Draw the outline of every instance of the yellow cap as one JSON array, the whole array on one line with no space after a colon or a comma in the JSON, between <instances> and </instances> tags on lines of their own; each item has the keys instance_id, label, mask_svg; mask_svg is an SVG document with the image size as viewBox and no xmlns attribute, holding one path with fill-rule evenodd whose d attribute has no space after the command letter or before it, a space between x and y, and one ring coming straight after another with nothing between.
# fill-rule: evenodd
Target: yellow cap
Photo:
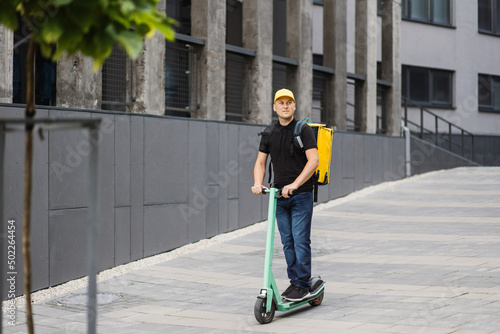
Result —
<instances>
[{"instance_id":1,"label":"yellow cap","mask_svg":"<svg viewBox=\"0 0 500 334\"><path fill-rule=\"evenodd\" d=\"M276 100L282 97L289 97L295 102L294 96L292 92L289 90L284 88L279 90L275 93L274 104L276 101Z\"/></svg>"}]
</instances>

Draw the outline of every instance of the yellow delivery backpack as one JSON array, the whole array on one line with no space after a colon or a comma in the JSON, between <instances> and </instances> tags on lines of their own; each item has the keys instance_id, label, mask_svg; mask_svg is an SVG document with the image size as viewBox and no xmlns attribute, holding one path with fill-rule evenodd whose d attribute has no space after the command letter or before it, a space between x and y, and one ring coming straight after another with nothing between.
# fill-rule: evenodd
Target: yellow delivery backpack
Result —
<instances>
[{"instance_id":1,"label":"yellow delivery backpack","mask_svg":"<svg viewBox=\"0 0 500 334\"><path fill-rule=\"evenodd\" d=\"M294 142L299 148L304 149L300 135L302 127L306 124L311 127L316 137L319 157L319 165L315 173L314 201L317 201L317 185L325 185L329 183L330 177L330 170L333 136L333 129L325 127L327 125L316 123L310 123L307 118L305 120L297 122L294 131ZM307 120L307 123L304 121Z\"/></svg>"},{"instance_id":2,"label":"yellow delivery backpack","mask_svg":"<svg viewBox=\"0 0 500 334\"><path fill-rule=\"evenodd\" d=\"M317 141L318 150L319 158L319 165L315 172L317 179L319 185L325 185L329 183L330 177L330 169L332 148L333 134L333 129L329 128L322 124L314 123L307 123L313 130L315 134Z\"/></svg>"}]
</instances>

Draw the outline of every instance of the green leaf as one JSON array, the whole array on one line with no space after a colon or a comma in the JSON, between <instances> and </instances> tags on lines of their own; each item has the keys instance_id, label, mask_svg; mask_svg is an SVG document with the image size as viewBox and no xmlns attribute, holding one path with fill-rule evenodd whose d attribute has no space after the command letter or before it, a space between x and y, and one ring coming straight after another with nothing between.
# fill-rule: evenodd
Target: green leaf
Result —
<instances>
[{"instance_id":1,"label":"green leaf","mask_svg":"<svg viewBox=\"0 0 500 334\"><path fill-rule=\"evenodd\" d=\"M136 6L135 6L134 2L126 0L124 1L122 1L120 8L122 13L126 15L136 10Z\"/></svg>"},{"instance_id":2,"label":"green leaf","mask_svg":"<svg viewBox=\"0 0 500 334\"><path fill-rule=\"evenodd\" d=\"M64 6L69 4L73 2L75 0L53 0L54 6L60 7L58 6Z\"/></svg>"},{"instance_id":3,"label":"green leaf","mask_svg":"<svg viewBox=\"0 0 500 334\"><path fill-rule=\"evenodd\" d=\"M0 23L4 25L8 28L12 30L16 30L18 27L18 22L16 12L14 8L2 8L0 11Z\"/></svg>"},{"instance_id":4,"label":"green leaf","mask_svg":"<svg viewBox=\"0 0 500 334\"><path fill-rule=\"evenodd\" d=\"M126 18L120 15L122 14L115 8L110 8L107 12L107 14L111 20L112 20L121 24L124 28L129 29L131 25L131 21Z\"/></svg>"},{"instance_id":5,"label":"green leaf","mask_svg":"<svg viewBox=\"0 0 500 334\"><path fill-rule=\"evenodd\" d=\"M44 42L49 43L56 43L62 34L63 32L62 22L60 22L60 17L54 16L56 17L49 18L46 24L42 26L42 28L40 32L41 38Z\"/></svg>"},{"instance_id":6,"label":"green leaf","mask_svg":"<svg viewBox=\"0 0 500 334\"><path fill-rule=\"evenodd\" d=\"M68 52L70 54L74 53L78 48L78 46L81 42L84 36L80 31L78 27L75 26L70 23L68 23L64 32L61 36L57 44L57 48L55 53L53 56L53 60L57 60L61 58L61 57L64 52Z\"/></svg>"},{"instance_id":7,"label":"green leaf","mask_svg":"<svg viewBox=\"0 0 500 334\"><path fill-rule=\"evenodd\" d=\"M49 44L45 43L41 42L43 43L39 43L40 50L43 57L47 59L48 59L51 57L52 53L52 48Z\"/></svg>"},{"instance_id":8,"label":"green leaf","mask_svg":"<svg viewBox=\"0 0 500 334\"><path fill-rule=\"evenodd\" d=\"M95 21L99 19L99 17L96 13L88 11L81 11L77 12L68 10L68 17L71 22L80 28L81 32L86 33L88 32L90 28L95 22Z\"/></svg>"},{"instance_id":9,"label":"green leaf","mask_svg":"<svg viewBox=\"0 0 500 334\"><path fill-rule=\"evenodd\" d=\"M52 59L58 59L66 52L71 54L79 51L95 60L94 69L100 67L111 52L114 42L121 46L131 58L137 58L142 51L145 36L152 37L157 30L170 40L174 39L175 33L172 27L174 21L166 17L164 13L157 10L158 0L12 0L0 0L0 23L11 29L17 29L19 15L33 28L32 37L39 43L44 56L52 56ZM56 51L52 49L56 44Z\"/></svg>"},{"instance_id":10,"label":"green leaf","mask_svg":"<svg viewBox=\"0 0 500 334\"><path fill-rule=\"evenodd\" d=\"M143 47L143 38L135 33L127 30L125 30L120 32L116 38L119 44L124 48L127 53L132 59L136 59L142 51Z\"/></svg>"}]
</instances>

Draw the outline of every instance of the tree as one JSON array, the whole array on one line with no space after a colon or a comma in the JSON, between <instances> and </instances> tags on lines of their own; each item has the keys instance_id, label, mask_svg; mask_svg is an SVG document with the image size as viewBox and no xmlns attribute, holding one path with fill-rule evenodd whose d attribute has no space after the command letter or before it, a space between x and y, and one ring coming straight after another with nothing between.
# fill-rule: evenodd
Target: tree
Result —
<instances>
[{"instance_id":1,"label":"tree","mask_svg":"<svg viewBox=\"0 0 500 334\"><path fill-rule=\"evenodd\" d=\"M39 48L43 57L57 61L65 54L80 52L94 60L94 70L99 69L110 54L115 43L124 49L131 58L136 59L143 49L143 42L145 37L151 38L158 30L167 40L173 40L175 35L173 28L174 21L156 9L158 0L0 0L0 23L15 31L19 25L19 20L23 20L30 30L30 39L27 58L27 96L25 116L27 120L35 118L35 88L34 68L36 51ZM27 123L25 134L26 147L25 152L23 234L24 282L26 299L28 332L33 334L34 330L31 305L30 234L32 172L33 140L33 126Z\"/></svg>"}]
</instances>

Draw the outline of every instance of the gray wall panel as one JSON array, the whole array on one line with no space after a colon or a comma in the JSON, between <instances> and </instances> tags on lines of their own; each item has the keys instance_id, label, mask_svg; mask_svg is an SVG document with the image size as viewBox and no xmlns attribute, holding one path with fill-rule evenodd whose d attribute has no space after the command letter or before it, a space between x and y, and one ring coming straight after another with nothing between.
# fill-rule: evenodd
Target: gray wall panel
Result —
<instances>
[{"instance_id":1,"label":"gray wall panel","mask_svg":"<svg viewBox=\"0 0 500 334\"><path fill-rule=\"evenodd\" d=\"M145 207L144 226L145 256L150 256L173 249L188 243L188 226L183 219L178 204L169 204L167 205L149 206Z\"/></svg>"},{"instance_id":2,"label":"gray wall panel","mask_svg":"<svg viewBox=\"0 0 500 334\"><path fill-rule=\"evenodd\" d=\"M115 116L114 139L115 139L114 168L115 204L117 206L130 205L131 185L131 172L130 168L131 162L131 133L130 128L131 116Z\"/></svg>"},{"instance_id":3,"label":"gray wall panel","mask_svg":"<svg viewBox=\"0 0 500 334\"><path fill-rule=\"evenodd\" d=\"M228 189L231 180L227 180L229 181L223 186L219 187L219 192L218 215L219 219L218 222L218 228L220 232L225 232L229 231L228 204ZM219 150L218 159L218 166L226 166L228 161L228 148L229 124L218 123L218 146Z\"/></svg>"},{"instance_id":4,"label":"gray wall panel","mask_svg":"<svg viewBox=\"0 0 500 334\"><path fill-rule=\"evenodd\" d=\"M372 182L372 162L374 151L374 145L373 140L370 140L371 136L363 136L363 159L364 181L364 185L373 183Z\"/></svg>"},{"instance_id":5,"label":"gray wall panel","mask_svg":"<svg viewBox=\"0 0 500 334\"><path fill-rule=\"evenodd\" d=\"M207 154L218 154L217 151L207 153L207 130L206 123L200 122L189 122L189 162L184 168L188 169L187 183L189 192L188 194L189 198L188 207L181 205L183 220L189 227L189 240L192 242L202 239L206 236L207 208L209 202L214 200L214 198L209 198L206 192L206 187L207 181L206 177L207 163Z\"/></svg>"},{"instance_id":6,"label":"gray wall panel","mask_svg":"<svg viewBox=\"0 0 500 334\"><path fill-rule=\"evenodd\" d=\"M229 230L235 230L239 228L239 200L237 199L229 199L228 202L228 218Z\"/></svg>"},{"instance_id":7,"label":"gray wall panel","mask_svg":"<svg viewBox=\"0 0 500 334\"><path fill-rule=\"evenodd\" d=\"M144 233L144 164L144 117L131 117L131 164L130 168L131 178L130 182L131 186L131 260L136 260L144 257L144 245L143 241Z\"/></svg>"},{"instance_id":8,"label":"gray wall panel","mask_svg":"<svg viewBox=\"0 0 500 334\"><path fill-rule=\"evenodd\" d=\"M343 166L343 149L342 151L344 137L342 133L337 133L339 134L334 134L332 149L332 159L330 168L331 170L331 179L329 185L329 198L337 198L342 196L342 188Z\"/></svg>"},{"instance_id":9,"label":"gray wall panel","mask_svg":"<svg viewBox=\"0 0 500 334\"><path fill-rule=\"evenodd\" d=\"M356 135L349 133L345 133L343 137L342 146L342 160L343 164L342 169L342 178L354 178L354 162L355 164L354 157L354 140Z\"/></svg>"},{"instance_id":10,"label":"gray wall panel","mask_svg":"<svg viewBox=\"0 0 500 334\"><path fill-rule=\"evenodd\" d=\"M228 135L228 149L227 147L228 156L227 165L231 161L233 161L232 163L234 166L234 160L236 163L239 155L238 152L239 146L238 142L239 138L239 127L234 124L229 124ZM239 178L233 176L230 180L228 187L228 199L233 199L238 198L239 194Z\"/></svg>"},{"instance_id":11,"label":"gray wall panel","mask_svg":"<svg viewBox=\"0 0 500 334\"><path fill-rule=\"evenodd\" d=\"M214 236L222 232L227 232L225 231L219 231L219 201L220 203L219 194L219 185L209 185L205 187L205 191L209 200L206 209L206 227L204 232L204 236L200 239Z\"/></svg>"},{"instance_id":12,"label":"gray wall panel","mask_svg":"<svg viewBox=\"0 0 500 334\"><path fill-rule=\"evenodd\" d=\"M208 203L206 209L206 228L204 232L206 237L210 237L219 233L219 203L221 200L221 188L227 187L229 180L224 165L219 165L219 156L220 152L219 145L219 124L214 122L204 122L206 129L206 164L204 173L207 181L206 186L204 190L205 194L208 199Z\"/></svg>"},{"instance_id":13,"label":"gray wall panel","mask_svg":"<svg viewBox=\"0 0 500 334\"><path fill-rule=\"evenodd\" d=\"M20 132L10 132L5 134L4 161L0 162L4 164L3 187L3 204L2 221L1 226L3 235L7 236L7 225L9 220L14 220L15 232L16 254L15 264L17 269L16 284L16 294L20 294L24 293L23 282L24 275L22 270L24 263L22 257L21 245L22 241L23 210L24 180L23 176L24 168L24 152L25 146L24 141L24 134ZM24 111L16 108L11 110L2 110L2 119L11 119L23 118ZM6 273L13 270L7 268L7 262L8 246L5 238L2 251L4 269L2 267L2 282L5 282L6 277ZM6 299L7 291L4 289L2 298Z\"/></svg>"},{"instance_id":14,"label":"gray wall panel","mask_svg":"<svg viewBox=\"0 0 500 334\"><path fill-rule=\"evenodd\" d=\"M420 139L415 137L411 137L411 171L412 175L419 174L438 169L443 169L464 166L471 166L476 165L476 163L444 150Z\"/></svg>"},{"instance_id":15,"label":"gray wall panel","mask_svg":"<svg viewBox=\"0 0 500 334\"><path fill-rule=\"evenodd\" d=\"M354 136L353 141L354 139L354 159L353 163L354 163L353 167L354 175L354 187L355 191L362 189L364 186L364 146L363 144L364 140L364 136Z\"/></svg>"},{"instance_id":16,"label":"gray wall panel","mask_svg":"<svg viewBox=\"0 0 500 334\"><path fill-rule=\"evenodd\" d=\"M404 139L397 141L395 140L391 141L392 149L392 159L391 180L396 180L406 176L405 157L405 143Z\"/></svg>"},{"instance_id":17,"label":"gray wall panel","mask_svg":"<svg viewBox=\"0 0 500 334\"><path fill-rule=\"evenodd\" d=\"M355 191L354 186L354 178L350 178L343 178L342 181L342 196L348 195L349 194Z\"/></svg>"},{"instance_id":18,"label":"gray wall panel","mask_svg":"<svg viewBox=\"0 0 500 334\"><path fill-rule=\"evenodd\" d=\"M325 202L329 200L329 186L327 185L321 185L319 186L318 187L318 202Z\"/></svg>"},{"instance_id":19,"label":"gray wall panel","mask_svg":"<svg viewBox=\"0 0 500 334\"><path fill-rule=\"evenodd\" d=\"M127 263L131 261L131 228L130 211L130 207L116 207L115 210L115 215L114 224L115 228L114 243L114 264L115 266Z\"/></svg>"},{"instance_id":20,"label":"gray wall panel","mask_svg":"<svg viewBox=\"0 0 500 334\"><path fill-rule=\"evenodd\" d=\"M93 119L101 119L101 125L98 139L100 142L99 148L100 156L100 174L101 218L99 224L99 251L98 264L100 270L108 269L114 265L114 223L115 217L114 208L116 192L115 191L115 136L116 128L114 115L103 115L91 114ZM89 192L84 194L87 198L86 203L88 203ZM88 163L85 169L89 170Z\"/></svg>"},{"instance_id":21,"label":"gray wall panel","mask_svg":"<svg viewBox=\"0 0 500 334\"><path fill-rule=\"evenodd\" d=\"M88 234L87 221L87 209L68 209L60 210L50 211L49 216L50 232L50 282L51 286L63 283L76 278L82 277L88 274L87 269L87 238Z\"/></svg>"},{"instance_id":22,"label":"gray wall panel","mask_svg":"<svg viewBox=\"0 0 500 334\"><path fill-rule=\"evenodd\" d=\"M219 124L214 122L210 122L206 123L202 123L205 129L204 133L206 137L202 138L205 148L206 154L206 162L204 169L201 173L202 175L205 174L206 182L207 185L218 185L220 181L224 182L224 178L221 179L220 172L224 170L223 165L219 166Z\"/></svg>"},{"instance_id":23,"label":"gray wall panel","mask_svg":"<svg viewBox=\"0 0 500 334\"><path fill-rule=\"evenodd\" d=\"M384 165L383 152L383 141L381 137L377 136L372 136L374 137L370 139L373 141L374 149L372 157L372 175L373 179L372 180L374 185L383 182Z\"/></svg>"},{"instance_id":24,"label":"gray wall panel","mask_svg":"<svg viewBox=\"0 0 500 334\"><path fill-rule=\"evenodd\" d=\"M33 160L32 208L31 223L31 245L32 249L37 251L31 253L32 279L32 288L37 290L46 287L49 283L49 249L48 206L48 151L48 140L41 141L38 135L34 135Z\"/></svg>"},{"instance_id":25,"label":"gray wall panel","mask_svg":"<svg viewBox=\"0 0 500 334\"><path fill-rule=\"evenodd\" d=\"M90 147L87 132L80 130L69 130L67 131L52 131L48 134L50 150L49 151L49 168L50 172L49 185L49 209L56 209L82 207L86 206L88 195L88 184L89 176L88 159ZM60 119L81 118L90 118L90 114L86 113L70 113L59 110L50 110L50 116Z\"/></svg>"},{"instance_id":26,"label":"gray wall panel","mask_svg":"<svg viewBox=\"0 0 500 334\"><path fill-rule=\"evenodd\" d=\"M386 138L382 138L382 145L381 143L382 153L383 169L382 173L383 177L383 182L386 181L390 180L389 176L389 172L393 169L391 168L392 164L392 161L391 156L392 152L391 147L391 141L386 140Z\"/></svg>"},{"instance_id":27,"label":"gray wall panel","mask_svg":"<svg viewBox=\"0 0 500 334\"><path fill-rule=\"evenodd\" d=\"M248 149L241 145L239 145L238 152L238 165L237 174L239 181L239 201L240 199L239 216L240 219L239 224L240 227L246 226L261 219L261 213L257 210L261 205L261 198L251 192L251 187L254 183L253 172L256 156L249 154ZM244 143L251 142L253 138L256 138L260 129L252 126L247 126L245 127L240 127L238 143ZM229 167L228 170L231 175L235 174L236 168Z\"/></svg>"},{"instance_id":28,"label":"gray wall panel","mask_svg":"<svg viewBox=\"0 0 500 334\"><path fill-rule=\"evenodd\" d=\"M145 118L145 141L144 154L145 158L144 173L144 200L145 204L183 203L187 202L188 194L187 184L188 178L188 142L188 122L179 120L172 119L150 118Z\"/></svg>"}]
</instances>

